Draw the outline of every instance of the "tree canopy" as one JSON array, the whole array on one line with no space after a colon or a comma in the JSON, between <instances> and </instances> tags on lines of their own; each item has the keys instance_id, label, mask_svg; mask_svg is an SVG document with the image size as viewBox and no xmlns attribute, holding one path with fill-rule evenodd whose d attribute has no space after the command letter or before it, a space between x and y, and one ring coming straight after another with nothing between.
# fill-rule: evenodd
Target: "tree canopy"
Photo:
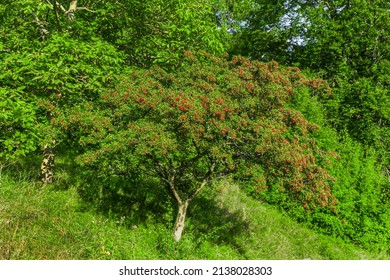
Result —
<instances>
[{"instance_id":1,"label":"tree canopy","mask_svg":"<svg viewBox=\"0 0 390 280\"><path fill-rule=\"evenodd\" d=\"M254 5L248 14L247 25L238 36L236 43L236 51L254 58L267 61L276 60L283 64L294 65L315 73L328 80L334 89L334 93L331 98L326 100L328 118L339 131L345 129L357 140L367 145L373 146L387 155L380 160L388 163L389 139L389 110L390 106L389 83L389 63L390 45L388 41L390 26L389 2L384 0L372 1L264 1L253 1Z\"/></svg>"},{"instance_id":2,"label":"tree canopy","mask_svg":"<svg viewBox=\"0 0 390 280\"><path fill-rule=\"evenodd\" d=\"M320 94L328 94L329 89L325 81L308 79L296 68L280 69L276 62L266 64L237 57L230 61L204 53L187 53L181 68L172 73L156 68L148 70L134 70L122 77L116 88L100 95L98 105L89 103L73 109L69 114L59 112L55 122L62 128L74 134L84 153L77 158L80 164L97 168L106 174L125 175L131 173L157 178L178 202L179 208L185 204L185 209L196 194L215 178L238 172L245 180L253 182L252 186L258 192L276 188L280 191L289 193L292 199L299 200L308 210L316 206L334 206L336 201L331 193L332 177L321 167L326 157L323 151L319 151L312 134L319 127L308 122L299 112L286 108L286 102L305 87ZM182 231L174 238L179 239Z\"/></svg>"}]
</instances>

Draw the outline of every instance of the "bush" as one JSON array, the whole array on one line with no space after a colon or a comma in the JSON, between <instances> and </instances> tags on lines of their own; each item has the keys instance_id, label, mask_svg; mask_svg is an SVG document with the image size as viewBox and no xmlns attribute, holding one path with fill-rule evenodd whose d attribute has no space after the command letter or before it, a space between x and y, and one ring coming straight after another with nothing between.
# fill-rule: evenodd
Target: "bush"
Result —
<instances>
[{"instance_id":1,"label":"bush","mask_svg":"<svg viewBox=\"0 0 390 280\"><path fill-rule=\"evenodd\" d=\"M332 193L338 199L337 211L333 212L323 208L317 208L312 212L308 213L301 204L289 199L287 195L276 190L262 193L261 198L268 203L286 211L290 216L299 221L309 223L311 227L320 232L333 236L341 237L345 240L375 251L388 250L390 243L389 235L390 231L390 202L389 195L390 185L388 180L381 170L386 170L378 159L384 156L381 152L365 146L354 140L344 132L338 132L330 126L326 114L326 109L321 98L311 88L302 88L288 103L291 108L302 112L305 118L321 126L314 134L314 138L319 147L329 153L324 162L325 168L335 180L332 186ZM250 190L255 197L259 195Z\"/></svg>"},{"instance_id":2,"label":"bush","mask_svg":"<svg viewBox=\"0 0 390 280\"><path fill-rule=\"evenodd\" d=\"M327 154L316 145L313 136L318 127L307 121L300 112L287 108L287 102L301 90L312 90L319 94L328 93L328 87L324 81L308 79L297 68L281 69L276 62L265 64L236 56L230 61L222 57L215 57L205 53L186 53L182 66L171 73L156 67L149 70L133 70L123 76L115 89L101 94L97 102L80 105L67 112L60 112L52 122L77 140L82 153L78 158L79 165L99 171L102 176L129 176L136 174L157 179L178 203L178 221L184 218L188 204L198 192L215 178L233 173L241 180L247 182L246 187L260 194L267 191L284 193L286 201L298 200L306 210L320 206L333 206L335 202L330 191L331 177L322 167Z\"/></svg>"}]
</instances>

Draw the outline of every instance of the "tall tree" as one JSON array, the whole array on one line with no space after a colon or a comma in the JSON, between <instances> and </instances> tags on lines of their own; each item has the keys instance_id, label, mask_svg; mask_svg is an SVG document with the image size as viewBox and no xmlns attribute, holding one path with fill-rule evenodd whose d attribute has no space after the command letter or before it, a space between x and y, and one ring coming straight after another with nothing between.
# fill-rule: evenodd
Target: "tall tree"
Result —
<instances>
[{"instance_id":1,"label":"tall tree","mask_svg":"<svg viewBox=\"0 0 390 280\"><path fill-rule=\"evenodd\" d=\"M50 183L53 177L54 147L59 144L57 132L50 126L54 108L72 107L85 99L93 100L103 88L109 86L114 80L115 76L126 66L133 65L148 67L155 63L167 67L178 66L180 55L186 49L198 49L203 48L215 53L223 51L222 34L215 25L212 11L213 1L117 1L109 0L101 1L49 0L19 0L17 1L3 1L0 5L1 42L0 67L3 74L0 78L0 87L14 89L23 87L23 91L18 96L25 102L34 102L39 106L38 121L45 125L41 132L41 143L43 150L42 173L44 182ZM202 9L198 9L198 4L202 5Z\"/></svg>"},{"instance_id":2,"label":"tall tree","mask_svg":"<svg viewBox=\"0 0 390 280\"><path fill-rule=\"evenodd\" d=\"M381 0L365 1L358 0L300 1L291 0L283 1L253 0L254 4L248 14L245 27L236 34L233 52L243 54L263 61L276 60L283 64L298 66L306 72L314 73L329 81L333 91L331 95L302 96L291 106L303 112L306 117L315 116L315 105L309 110L305 107L316 104L317 99L321 101L320 110L326 114L323 125L332 126L337 132L327 127L324 131L329 131L319 140L325 149L332 147L340 153L341 159L331 164L331 172L336 178L334 193L339 200L339 214L342 220L321 210L305 218L296 205L292 205L277 194L273 197L267 197L266 201L277 204L299 220L309 220L312 226L326 233L339 236L368 248L388 248L389 231L390 149L390 95L389 91L390 71L390 2Z\"/></svg>"},{"instance_id":3,"label":"tall tree","mask_svg":"<svg viewBox=\"0 0 390 280\"><path fill-rule=\"evenodd\" d=\"M128 25L123 27L117 42L120 49L125 51L128 55L128 62L133 65L144 67L149 67L153 64L158 64L163 67L168 67L177 66L184 51L204 50L216 54L221 54L225 49L224 43L226 40L227 33L223 30L218 29L215 20L215 9L217 1L211 0L194 0L190 1L178 0L148 0L139 2L133 10L126 9L130 19Z\"/></svg>"},{"instance_id":4,"label":"tall tree","mask_svg":"<svg viewBox=\"0 0 390 280\"><path fill-rule=\"evenodd\" d=\"M40 137L40 143L43 150L43 155L41 171L43 183L51 183L53 178L54 158L54 149L57 138L56 131L52 129L51 124L53 108L70 106L85 98L91 98L105 84L111 81L115 72L118 72L121 57L114 47L98 38L91 38L87 39L80 36L85 28L77 22L79 14L84 12L92 14L96 13L86 7L80 6L78 1L9 1L9 3L1 3L1 14L2 27L1 32L3 48L0 67L3 74L0 80L0 87L12 89L23 88L18 97L23 101L40 108L37 112L37 121L41 124Z\"/></svg>"},{"instance_id":5,"label":"tall tree","mask_svg":"<svg viewBox=\"0 0 390 280\"><path fill-rule=\"evenodd\" d=\"M383 152L382 159L385 164L389 164L390 138L390 96L389 92L390 54L390 2L381 0L364 1L360 0L336 1L279 1L255 0L254 8L248 16L247 27L238 35L235 51L257 59L268 61L273 59L285 64L292 64L317 73L329 81L334 89L334 93L331 98L326 100L328 116L335 127L341 130L346 129L354 138L367 145L371 145Z\"/></svg>"}]
</instances>

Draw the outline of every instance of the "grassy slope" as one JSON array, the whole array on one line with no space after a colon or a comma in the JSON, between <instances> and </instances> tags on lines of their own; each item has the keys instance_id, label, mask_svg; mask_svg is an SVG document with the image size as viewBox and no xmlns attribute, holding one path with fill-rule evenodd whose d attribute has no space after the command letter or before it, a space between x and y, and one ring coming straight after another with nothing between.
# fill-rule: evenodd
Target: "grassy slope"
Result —
<instances>
[{"instance_id":1,"label":"grassy slope","mask_svg":"<svg viewBox=\"0 0 390 280\"><path fill-rule=\"evenodd\" d=\"M185 234L179 244L172 241L170 228L173 213L150 213L144 216L143 220L136 220L134 215L120 216L108 212L102 213L94 210L83 201L75 188L60 189L55 187L43 187L35 183L30 183L25 180L14 181L4 176L0 183L0 259L302 259L306 258L317 259L385 259L390 257L371 254L339 240L315 233L294 222L277 211L246 196L233 184L221 182L211 190L205 190L190 207Z\"/></svg>"}]
</instances>

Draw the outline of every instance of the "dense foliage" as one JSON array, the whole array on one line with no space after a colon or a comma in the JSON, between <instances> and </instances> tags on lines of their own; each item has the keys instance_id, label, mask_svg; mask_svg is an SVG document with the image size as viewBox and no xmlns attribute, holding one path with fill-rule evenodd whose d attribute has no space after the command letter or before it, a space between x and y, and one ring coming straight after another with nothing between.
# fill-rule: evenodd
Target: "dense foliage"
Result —
<instances>
[{"instance_id":1,"label":"dense foliage","mask_svg":"<svg viewBox=\"0 0 390 280\"><path fill-rule=\"evenodd\" d=\"M309 80L297 69L279 69L277 63L265 64L237 57L231 61L201 53L197 54L187 53L182 67L171 74L159 68L133 71L121 79L115 90L100 94L99 109L91 103L73 109L67 117L60 113L54 121L69 131L75 130L84 153L78 159L81 164L103 168L106 174L123 174L134 173L158 178L178 201L179 205L192 199L211 179L232 173L239 173L240 179L253 181L251 186L258 192L268 189L287 193L309 209L317 205L328 206L335 203L330 190L331 177L321 166L327 158L317 147L312 133L319 127L310 123L297 111L285 108L286 101L305 87L309 87L318 94L328 94L329 89L324 81Z\"/></svg>"},{"instance_id":2,"label":"dense foliage","mask_svg":"<svg viewBox=\"0 0 390 280\"><path fill-rule=\"evenodd\" d=\"M0 88L0 107L3 111L0 111L0 171L8 163L18 159L19 157L24 156L30 152L35 150L37 141L38 141L36 122L36 110L34 106L20 99L20 91L4 88Z\"/></svg>"},{"instance_id":3,"label":"dense foliage","mask_svg":"<svg viewBox=\"0 0 390 280\"><path fill-rule=\"evenodd\" d=\"M347 1L274 1L255 0L253 7L249 12L247 25L239 35L235 48L237 52L265 61L276 60L283 64L292 64L316 73L329 81L334 90L334 95L324 101L327 107L326 113L330 122L339 130L346 129L352 137L365 145L369 145L381 151L379 159L383 164L387 173L389 169L389 154L390 148L389 121L390 95L389 90L390 56L390 45L388 39L390 35L390 23L389 2L384 0L366 1L359 0ZM264 10L268 16L264 18Z\"/></svg>"},{"instance_id":4,"label":"dense foliage","mask_svg":"<svg viewBox=\"0 0 390 280\"><path fill-rule=\"evenodd\" d=\"M87 195L100 197L103 187L114 196L118 191L113 181L129 182L120 192L130 196L143 191L142 184L152 194L171 193L167 204L178 203L175 239L180 238L189 204L202 189L227 176L240 185L241 189L263 203L274 205L295 219L323 233L341 238L370 250L386 252L390 246L390 202L389 53L389 2L382 0L321 1L213 0L162 1L158 0L131 1L35 0L3 0L0 5L0 175L28 160L39 166L38 154L46 171L54 167L54 153L59 159L70 158L70 170L78 166L80 180L88 181L90 174L102 182ZM175 216L171 208L165 215Z\"/></svg>"},{"instance_id":5,"label":"dense foliage","mask_svg":"<svg viewBox=\"0 0 390 280\"><path fill-rule=\"evenodd\" d=\"M3 1L0 5L1 35L0 70L2 74L0 78L0 86L16 90L22 87L28 100L41 103L46 111L42 111L42 121L44 122L52 107L69 107L85 99L93 99L96 93L108 86L126 64L149 66L154 62L167 67L177 64L180 54L185 49L203 49L213 52L221 52L223 37L214 27L211 15L212 3L206 4L210 7L194 14L195 1L162 1L158 3L154 1L123 1L119 4L115 1L99 1L93 4L86 1L25 1Z\"/></svg>"},{"instance_id":6,"label":"dense foliage","mask_svg":"<svg viewBox=\"0 0 390 280\"><path fill-rule=\"evenodd\" d=\"M389 166L389 141L390 137L389 120L390 97L389 84L389 15L389 2L380 0L376 1L272 1L254 0L244 26L237 34L233 51L263 61L276 60L283 64L298 66L306 72L322 77L328 81L333 90L331 95L321 95L313 104L313 99L301 95L298 103L292 104L310 120L328 127L317 136L322 148L331 149L338 152L340 159L332 162L330 173L337 177L334 193L339 200L339 213L343 220L338 219L325 213L317 214L309 218L297 207L288 203L282 197L268 197L267 201L281 206L294 216L301 220L309 220L311 225L328 233L343 237L366 247L389 248L389 191L390 187Z\"/></svg>"}]
</instances>

